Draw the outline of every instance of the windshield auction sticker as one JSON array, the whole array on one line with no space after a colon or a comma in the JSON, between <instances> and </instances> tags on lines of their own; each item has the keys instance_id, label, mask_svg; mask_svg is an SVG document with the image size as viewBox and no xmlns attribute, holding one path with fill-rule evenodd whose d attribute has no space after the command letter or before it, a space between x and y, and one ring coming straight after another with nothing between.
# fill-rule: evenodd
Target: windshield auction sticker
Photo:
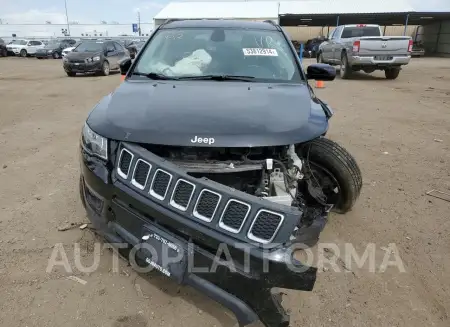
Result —
<instances>
[{"instance_id":1,"label":"windshield auction sticker","mask_svg":"<svg viewBox=\"0 0 450 327\"><path fill-rule=\"evenodd\" d=\"M266 48L244 48L242 49L245 56L278 56L278 53L276 49Z\"/></svg>"}]
</instances>

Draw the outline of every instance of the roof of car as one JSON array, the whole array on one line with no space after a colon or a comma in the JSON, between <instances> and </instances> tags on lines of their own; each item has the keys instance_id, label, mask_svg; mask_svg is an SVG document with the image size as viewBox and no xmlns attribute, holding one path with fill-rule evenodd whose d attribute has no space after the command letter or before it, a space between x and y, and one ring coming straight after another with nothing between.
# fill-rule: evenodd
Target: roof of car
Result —
<instances>
[{"instance_id":1,"label":"roof of car","mask_svg":"<svg viewBox=\"0 0 450 327\"><path fill-rule=\"evenodd\" d=\"M161 26L162 29L183 28L190 28L194 27L205 28L212 28L216 27L229 28L258 29L269 30L277 30L277 26L268 22L253 21L233 20L225 20L219 19L215 20L207 19L199 19L197 20L174 20L166 23Z\"/></svg>"}]
</instances>

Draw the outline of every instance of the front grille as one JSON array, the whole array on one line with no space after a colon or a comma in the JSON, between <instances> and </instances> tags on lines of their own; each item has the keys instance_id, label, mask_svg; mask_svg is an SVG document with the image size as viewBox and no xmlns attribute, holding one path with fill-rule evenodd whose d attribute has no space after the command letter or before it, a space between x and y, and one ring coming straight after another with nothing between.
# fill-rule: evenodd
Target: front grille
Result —
<instances>
[{"instance_id":1,"label":"front grille","mask_svg":"<svg viewBox=\"0 0 450 327\"><path fill-rule=\"evenodd\" d=\"M73 59L69 60L70 63L85 63L85 60Z\"/></svg>"},{"instance_id":2,"label":"front grille","mask_svg":"<svg viewBox=\"0 0 450 327\"><path fill-rule=\"evenodd\" d=\"M118 173L122 178L127 179L129 172L131 164L133 158L133 154L127 150L123 149L120 155L119 159L118 170L117 168Z\"/></svg>"},{"instance_id":3,"label":"front grille","mask_svg":"<svg viewBox=\"0 0 450 327\"><path fill-rule=\"evenodd\" d=\"M273 212L266 210L260 210L256 216L249 231L248 236L249 239L263 243L268 243L272 241L276 234L284 218L283 215Z\"/></svg>"},{"instance_id":4,"label":"front grille","mask_svg":"<svg viewBox=\"0 0 450 327\"><path fill-rule=\"evenodd\" d=\"M158 169L155 174L153 178L152 184L150 190L150 194L154 197L160 200L164 200L166 196L172 177L172 175L160 169Z\"/></svg>"},{"instance_id":5,"label":"front grille","mask_svg":"<svg viewBox=\"0 0 450 327\"><path fill-rule=\"evenodd\" d=\"M173 192L172 197L170 203L172 206L183 211L186 211L187 207L188 207L192 197L195 189L195 185L185 180L181 179L179 180L178 180Z\"/></svg>"},{"instance_id":6,"label":"front grille","mask_svg":"<svg viewBox=\"0 0 450 327\"><path fill-rule=\"evenodd\" d=\"M205 189L201 191L199 196L193 212L193 215L198 218L208 222L212 221L212 220L217 209L221 199L221 195L215 192Z\"/></svg>"},{"instance_id":7,"label":"front grille","mask_svg":"<svg viewBox=\"0 0 450 327\"><path fill-rule=\"evenodd\" d=\"M229 200L224 210L221 218L219 222L219 226L224 229L234 233L239 233L250 211L250 205L240 201L236 200Z\"/></svg>"},{"instance_id":8,"label":"front grille","mask_svg":"<svg viewBox=\"0 0 450 327\"><path fill-rule=\"evenodd\" d=\"M152 201L156 201L166 211L180 211L179 219L197 223L221 233L233 233L232 237L245 242L250 240L255 243L268 244L275 242L285 241L285 231L293 230L301 211L295 212L275 206L266 201L258 201L258 199L250 199L249 196L205 179L196 178L169 164L165 165L163 161L155 153L145 151L137 145L123 143L118 154L116 173L121 182L136 191L141 190L141 195ZM96 211L101 211L104 205L101 199L86 191L86 203ZM280 229L283 224L289 225L284 229Z\"/></svg>"},{"instance_id":9,"label":"front grille","mask_svg":"<svg viewBox=\"0 0 450 327\"><path fill-rule=\"evenodd\" d=\"M141 159L139 159L136 164L133 175L132 182L133 185L142 190L145 188L150 172L151 168L151 164L150 164L146 162Z\"/></svg>"}]
</instances>

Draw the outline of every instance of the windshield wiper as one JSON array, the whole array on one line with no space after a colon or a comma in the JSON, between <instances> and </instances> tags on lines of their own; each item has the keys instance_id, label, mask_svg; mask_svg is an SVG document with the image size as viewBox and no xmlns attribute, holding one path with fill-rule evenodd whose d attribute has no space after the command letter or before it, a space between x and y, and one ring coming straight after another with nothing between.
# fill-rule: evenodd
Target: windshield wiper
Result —
<instances>
[{"instance_id":1,"label":"windshield wiper","mask_svg":"<svg viewBox=\"0 0 450 327\"><path fill-rule=\"evenodd\" d=\"M132 75L144 76L151 79L158 80L177 80L180 79L176 77L172 77L157 73L153 72L147 73L137 72L133 72Z\"/></svg>"},{"instance_id":2,"label":"windshield wiper","mask_svg":"<svg viewBox=\"0 0 450 327\"><path fill-rule=\"evenodd\" d=\"M232 80L247 81L251 82L255 77L251 76L228 75L201 75L199 76L191 76L181 77L178 79L183 80L214 80L219 81Z\"/></svg>"}]
</instances>

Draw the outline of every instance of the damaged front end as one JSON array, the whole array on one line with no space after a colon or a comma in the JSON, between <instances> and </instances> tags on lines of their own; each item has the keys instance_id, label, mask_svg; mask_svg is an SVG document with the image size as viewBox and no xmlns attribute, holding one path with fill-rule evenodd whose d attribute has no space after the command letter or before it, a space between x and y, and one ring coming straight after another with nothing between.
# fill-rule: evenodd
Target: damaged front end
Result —
<instances>
[{"instance_id":1,"label":"damaged front end","mask_svg":"<svg viewBox=\"0 0 450 327\"><path fill-rule=\"evenodd\" d=\"M308 162L298 157L295 145L249 148L181 147L118 142L111 141L109 160L105 161L91 155L83 147L81 158L82 176L80 182L81 195L89 217L98 231L111 243L128 243L127 251L139 245L136 257L144 265L149 265L180 283L192 286L228 308L235 314L241 327L259 321L266 327L289 326L289 317L281 304L281 295L276 288L312 291L316 277L316 268L305 266L293 257L293 245L300 243L309 247L316 243L325 224L330 206L326 204L327 198L312 176ZM164 261L167 256L173 259Z\"/></svg>"}]
</instances>

